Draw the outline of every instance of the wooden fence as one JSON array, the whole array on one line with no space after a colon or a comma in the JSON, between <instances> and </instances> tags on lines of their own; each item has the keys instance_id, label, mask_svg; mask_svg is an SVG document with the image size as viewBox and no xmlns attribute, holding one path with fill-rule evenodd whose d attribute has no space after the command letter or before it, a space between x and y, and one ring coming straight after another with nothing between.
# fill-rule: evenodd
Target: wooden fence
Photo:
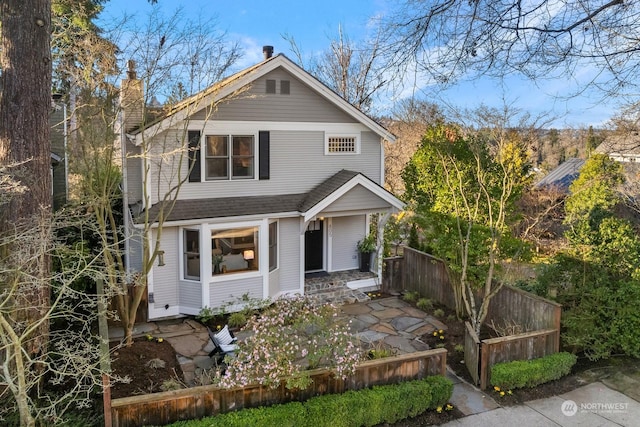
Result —
<instances>
[{"instance_id":1,"label":"wooden fence","mask_svg":"<svg viewBox=\"0 0 640 427\"><path fill-rule=\"evenodd\" d=\"M546 329L537 331L483 340L481 341L480 346L481 353L479 363L480 388L484 391L490 384L490 377L491 367L497 363L518 360L528 360L541 357L558 352L556 343L559 335L559 330L553 329Z\"/></svg>"},{"instance_id":2,"label":"wooden fence","mask_svg":"<svg viewBox=\"0 0 640 427\"><path fill-rule=\"evenodd\" d=\"M501 328L509 324L515 324L520 325L525 329L521 332L537 331L551 329L560 331L561 313L561 305L554 302L517 288L511 286L505 285L501 289L491 300L485 323L489 325L493 324L497 327ZM557 352L559 348L560 340L559 332L556 337L555 350Z\"/></svg>"},{"instance_id":3,"label":"wooden fence","mask_svg":"<svg viewBox=\"0 0 640 427\"><path fill-rule=\"evenodd\" d=\"M499 328L515 324L524 328L524 333L480 341L470 325L466 328L464 345L465 349L465 363L473 379L484 389L489 385L491 367L496 363L515 360L526 360L559 352L560 342L561 305L512 286L505 285L491 300L485 322L489 326L494 325ZM387 280L395 289L417 291L421 295L455 310L455 301L451 284L444 261L414 249L404 248L404 256L385 259L385 269L383 269L383 285ZM399 284L398 277L403 278Z\"/></svg>"},{"instance_id":4,"label":"wooden fence","mask_svg":"<svg viewBox=\"0 0 640 427\"><path fill-rule=\"evenodd\" d=\"M480 377L480 367L479 360L480 362L481 343L477 335L469 322L465 322L464 354L464 358L465 364L475 384L478 384Z\"/></svg>"},{"instance_id":5,"label":"wooden fence","mask_svg":"<svg viewBox=\"0 0 640 427\"><path fill-rule=\"evenodd\" d=\"M386 267L383 271L383 283L387 282L393 285L393 289L416 291L422 296L433 300L455 310L455 302L446 265L442 260L420 251L406 247L403 250L403 257L385 258Z\"/></svg>"},{"instance_id":6,"label":"wooden fence","mask_svg":"<svg viewBox=\"0 0 640 427\"><path fill-rule=\"evenodd\" d=\"M123 427L149 425L163 425L181 420L196 419L240 409L294 401L302 401L321 394L340 393L349 390L356 390L376 385L390 384L422 378L432 375L445 375L447 350L443 349L430 350L368 361L361 363L352 377L346 380L336 379L327 369L318 369L310 371L313 382L307 390L288 390L282 384L279 388L273 389L258 385L232 389L224 389L213 386L203 386L166 392L116 399L111 402L111 413L114 427Z\"/></svg>"}]
</instances>

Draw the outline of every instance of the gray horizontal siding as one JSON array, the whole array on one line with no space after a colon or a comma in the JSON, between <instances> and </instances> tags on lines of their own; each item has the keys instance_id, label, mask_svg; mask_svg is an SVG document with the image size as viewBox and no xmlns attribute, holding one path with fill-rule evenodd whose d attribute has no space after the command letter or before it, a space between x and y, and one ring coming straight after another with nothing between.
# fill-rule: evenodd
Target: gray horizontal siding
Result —
<instances>
[{"instance_id":1,"label":"gray horizontal siding","mask_svg":"<svg viewBox=\"0 0 640 427\"><path fill-rule=\"evenodd\" d=\"M180 307L186 307L195 309L199 311L203 307L202 300L202 285L198 282L180 281L178 287L179 285L179 291Z\"/></svg>"},{"instance_id":2,"label":"gray horizontal siding","mask_svg":"<svg viewBox=\"0 0 640 427\"><path fill-rule=\"evenodd\" d=\"M179 301L177 285L179 278L178 229L174 227L168 227L163 229L161 247L165 252L164 256L165 266L158 266L157 261L154 265L153 270L153 287L155 307L163 307L166 305L173 307L178 305ZM153 233L155 240L156 233Z\"/></svg>"},{"instance_id":3,"label":"gray horizontal siding","mask_svg":"<svg viewBox=\"0 0 640 427\"><path fill-rule=\"evenodd\" d=\"M131 204L141 201L143 198L143 188L142 169L141 164L142 160L138 157L132 157L140 154L140 148L136 147L129 143L127 143L128 158L126 160L127 185L129 202Z\"/></svg>"},{"instance_id":4,"label":"gray horizontal siding","mask_svg":"<svg viewBox=\"0 0 640 427\"><path fill-rule=\"evenodd\" d=\"M248 294L249 298L257 298L261 299L265 297L263 294L263 276L238 279L232 279L230 274L230 279L223 282L217 282L209 284L210 290L210 294L209 307L220 307L227 304L239 302L243 295Z\"/></svg>"},{"instance_id":5,"label":"gray horizontal siding","mask_svg":"<svg viewBox=\"0 0 640 427\"><path fill-rule=\"evenodd\" d=\"M214 181L193 183L185 182L180 190L178 199L188 199L259 195L290 194L306 192L333 175L342 169L348 169L360 172L380 184L381 174L381 165L380 139L372 132L361 132L362 146L360 155L329 156L324 154L324 131L271 131L271 174L269 180L246 180ZM159 187L154 186L152 191L154 204L168 189L168 179L176 179L177 173L174 169L179 163L177 159L173 162L165 159L161 169L158 159L154 163L154 171L161 174L164 178ZM183 162L181 176L186 176L188 166Z\"/></svg>"},{"instance_id":6,"label":"gray horizontal siding","mask_svg":"<svg viewBox=\"0 0 640 427\"><path fill-rule=\"evenodd\" d=\"M269 292L268 297L273 297L279 293L280 291L280 272L281 270L279 268L269 273Z\"/></svg>"},{"instance_id":7,"label":"gray horizontal siding","mask_svg":"<svg viewBox=\"0 0 640 427\"><path fill-rule=\"evenodd\" d=\"M300 222L298 218L284 219L279 220L280 234L279 248L280 256L279 260L280 276L279 291L294 291L300 289L300 274L301 255L302 251L300 247Z\"/></svg>"},{"instance_id":8,"label":"gray horizontal siding","mask_svg":"<svg viewBox=\"0 0 640 427\"><path fill-rule=\"evenodd\" d=\"M142 234L141 230L135 228L132 226L130 227L129 250L129 267L131 271L139 272L142 271L143 257L143 247Z\"/></svg>"},{"instance_id":9,"label":"gray horizontal siding","mask_svg":"<svg viewBox=\"0 0 640 427\"><path fill-rule=\"evenodd\" d=\"M390 204L360 185L358 185L338 199L333 203L324 211L320 214L327 216L332 213L336 213L363 209L372 210L390 208Z\"/></svg>"},{"instance_id":10,"label":"gray horizontal siding","mask_svg":"<svg viewBox=\"0 0 640 427\"><path fill-rule=\"evenodd\" d=\"M278 68L254 82L247 90L228 101L220 103L211 117L207 118L205 110L196 113L192 118L203 120L209 119L218 120L268 121L352 123L356 120L328 101L302 82L281 68ZM276 79L276 94L266 94L266 79ZM280 80L290 80L290 95L284 95L280 93Z\"/></svg>"},{"instance_id":11,"label":"gray horizontal siding","mask_svg":"<svg viewBox=\"0 0 640 427\"><path fill-rule=\"evenodd\" d=\"M363 238L366 228L366 215L357 215L359 216L336 217L332 219L332 270L335 271L358 268L358 261L357 242Z\"/></svg>"}]
</instances>

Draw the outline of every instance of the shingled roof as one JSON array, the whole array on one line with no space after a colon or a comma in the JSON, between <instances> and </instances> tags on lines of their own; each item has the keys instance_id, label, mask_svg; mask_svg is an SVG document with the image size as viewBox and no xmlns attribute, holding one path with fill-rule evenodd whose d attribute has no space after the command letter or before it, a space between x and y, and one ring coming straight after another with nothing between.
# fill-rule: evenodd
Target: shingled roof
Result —
<instances>
[{"instance_id":1,"label":"shingled roof","mask_svg":"<svg viewBox=\"0 0 640 427\"><path fill-rule=\"evenodd\" d=\"M581 169L585 162L584 160L577 158L568 159L550 172L543 178L535 184L535 188L553 187L567 194L571 184L579 175Z\"/></svg>"},{"instance_id":2,"label":"shingled roof","mask_svg":"<svg viewBox=\"0 0 640 427\"><path fill-rule=\"evenodd\" d=\"M319 203L360 173L343 169L306 193L277 195L228 197L220 198L197 199L189 200L177 200L173 208L165 220L169 222L211 218L257 215L293 212L304 213ZM168 202L155 204L149 211L150 218L157 219L163 206L170 204ZM143 218L138 218L136 222L140 223Z\"/></svg>"}]
</instances>

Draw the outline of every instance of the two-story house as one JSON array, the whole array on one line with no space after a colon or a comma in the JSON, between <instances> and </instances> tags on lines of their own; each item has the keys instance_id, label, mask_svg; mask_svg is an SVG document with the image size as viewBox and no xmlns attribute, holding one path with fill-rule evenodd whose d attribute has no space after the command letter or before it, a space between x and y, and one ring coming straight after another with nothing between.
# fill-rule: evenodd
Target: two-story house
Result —
<instances>
[{"instance_id":1,"label":"two-story house","mask_svg":"<svg viewBox=\"0 0 640 427\"><path fill-rule=\"evenodd\" d=\"M160 241L161 255L148 275L148 314L150 319L186 314L198 314L203 307L216 307L243 295L253 298L274 298L287 294L304 293L305 272L333 272L358 268L357 242L367 235L372 214L380 214L379 230L389 215L403 209L403 203L384 189L384 141L394 141L394 136L378 123L351 105L284 55L272 55L273 48L265 47L265 60L226 79L181 103L144 128L137 128L132 124L141 117L135 109L142 105L137 99L143 87L133 74L123 82L123 90L134 89L124 96L127 161L126 174L127 202L132 208L146 205L152 222L162 216L163 226L153 228L149 237L152 243ZM133 269L141 269L140 240L134 237L129 243L129 262ZM134 214L132 229L140 229L141 217ZM372 263L374 272L380 274L379 263Z\"/></svg>"}]
</instances>

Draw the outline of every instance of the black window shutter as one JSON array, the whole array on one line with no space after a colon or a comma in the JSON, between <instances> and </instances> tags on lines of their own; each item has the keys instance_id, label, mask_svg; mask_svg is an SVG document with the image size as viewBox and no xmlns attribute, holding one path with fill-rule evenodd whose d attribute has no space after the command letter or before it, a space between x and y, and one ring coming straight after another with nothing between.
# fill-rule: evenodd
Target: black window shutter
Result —
<instances>
[{"instance_id":1,"label":"black window shutter","mask_svg":"<svg viewBox=\"0 0 640 427\"><path fill-rule=\"evenodd\" d=\"M270 178L270 131L259 131L259 180L265 180Z\"/></svg>"},{"instance_id":2,"label":"black window shutter","mask_svg":"<svg viewBox=\"0 0 640 427\"><path fill-rule=\"evenodd\" d=\"M189 160L190 173L189 174L189 182L201 182L201 152L200 147L201 131L188 131Z\"/></svg>"}]
</instances>

